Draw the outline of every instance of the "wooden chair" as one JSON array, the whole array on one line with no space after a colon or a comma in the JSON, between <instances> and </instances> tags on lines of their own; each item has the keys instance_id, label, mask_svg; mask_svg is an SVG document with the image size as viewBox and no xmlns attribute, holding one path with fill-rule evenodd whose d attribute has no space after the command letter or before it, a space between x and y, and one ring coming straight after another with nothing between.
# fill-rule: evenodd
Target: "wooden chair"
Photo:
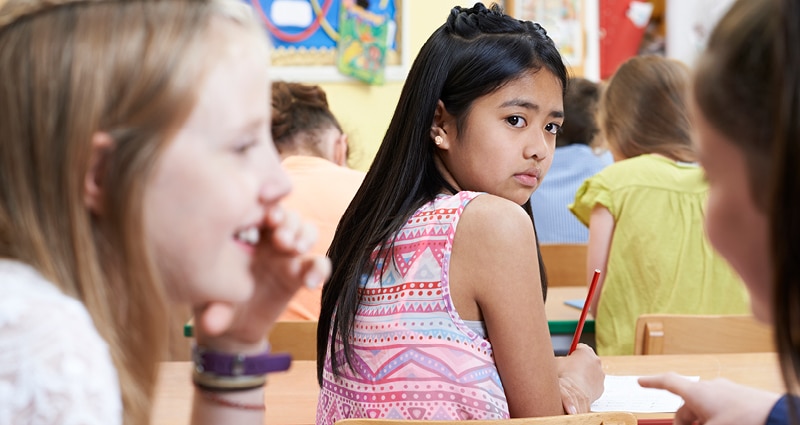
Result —
<instances>
[{"instance_id":1,"label":"wooden chair","mask_svg":"<svg viewBox=\"0 0 800 425\"><path fill-rule=\"evenodd\" d=\"M293 360L316 360L316 339L317 321L280 321L275 323L268 337L272 352L287 352L291 354ZM184 337L191 338L193 335L194 320L192 316L184 325L183 330Z\"/></svg>"},{"instance_id":2,"label":"wooden chair","mask_svg":"<svg viewBox=\"0 0 800 425\"><path fill-rule=\"evenodd\" d=\"M688 354L721 353L769 352L775 350L771 329L766 325L759 322L751 315L689 315L667 314L645 314L638 317L635 334L635 354Z\"/></svg>"},{"instance_id":3,"label":"wooden chair","mask_svg":"<svg viewBox=\"0 0 800 425\"><path fill-rule=\"evenodd\" d=\"M587 278L587 244L541 244L540 247L542 257L547 273L549 286L583 286L588 287L589 282Z\"/></svg>"},{"instance_id":4,"label":"wooden chair","mask_svg":"<svg viewBox=\"0 0 800 425\"><path fill-rule=\"evenodd\" d=\"M292 354L293 360L316 360L317 321L278 321L274 326L269 335L269 341L272 352L287 352Z\"/></svg>"},{"instance_id":5,"label":"wooden chair","mask_svg":"<svg viewBox=\"0 0 800 425\"><path fill-rule=\"evenodd\" d=\"M637 419L632 413L624 412L604 412L600 413L589 413L574 415L566 415L531 418L520 418L496 420L472 420L465 422L471 425L637 425ZM336 422L337 425L452 425L465 423L462 421L428 420L373 419L345 419Z\"/></svg>"}]
</instances>

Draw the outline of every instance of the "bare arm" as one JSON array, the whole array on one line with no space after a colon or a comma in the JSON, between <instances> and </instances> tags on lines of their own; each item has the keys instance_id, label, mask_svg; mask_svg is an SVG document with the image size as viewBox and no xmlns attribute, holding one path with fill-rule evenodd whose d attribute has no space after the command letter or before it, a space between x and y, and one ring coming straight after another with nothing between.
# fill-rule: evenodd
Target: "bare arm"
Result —
<instances>
[{"instance_id":1,"label":"bare arm","mask_svg":"<svg viewBox=\"0 0 800 425\"><path fill-rule=\"evenodd\" d=\"M560 414L564 413L559 378L559 369L554 356L545 314L533 228L529 218L520 207L504 199L483 194L471 202L462 216L454 241L450 270L451 293L458 313L465 319L485 321L498 370L502 381L512 417L530 417ZM600 371L599 361L595 366Z\"/></svg>"},{"instance_id":2,"label":"bare arm","mask_svg":"<svg viewBox=\"0 0 800 425\"><path fill-rule=\"evenodd\" d=\"M256 354L266 350L266 335L295 292L302 286L312 287L320 284L330 274L330 262L324 257L306 253L316 238L316 230L300 220L299 216L277 209L267 217L252 269L257 284L251 299L240 305L210 303L195 308L197 343L211 350L228 353ZM195 391L191 424L196 425L229 423L260 425L264 423L264 396L263 387L249 390L226 392L207 392Z\"/></svg>"},{"instance_id":3,"label":"bare arm","mask_svg":"<svg viewBox=\"0 0 800 425\"><path fill-rule=\"evenodd\" d=\"M589 236L587 259L587 285L591 280L595 269L599 269L601 272L594 295L590 305L590 311L594 317L596 315L603 284L605 279L609 252L615 226L614 219L608 209L598 203L593 209L590 217Z\"/></svg>"}]
</instances>

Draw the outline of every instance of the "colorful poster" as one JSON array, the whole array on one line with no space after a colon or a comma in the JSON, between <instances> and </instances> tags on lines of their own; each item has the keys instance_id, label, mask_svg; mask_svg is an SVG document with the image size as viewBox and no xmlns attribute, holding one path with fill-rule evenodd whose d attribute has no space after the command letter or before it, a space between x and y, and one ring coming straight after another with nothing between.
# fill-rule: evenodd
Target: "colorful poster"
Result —
<instances>
[{"instance_id":1,"label":"colorful poster","mask_svg":"<svg viewBox=\"0 0 800 425\"><path fill-rule=\"evenodd\" d=\"M351 0L344 0L340 14L339 34L337 64L339 71L345 75L351 76L367 83L376 85L383 83L386 59L388 28L388 17L385 15L373 13L365 9Z\"/></svg>"},{"instance_id":2,"label":"colorful poster","mask_svg":"<svg viewBox=\"0 0 800 425\"><path fill-rule=\"evenodd\" d=\"M560 51L565 61L572 66L582 66L585 54L583 41L584 41L582 18L581 14L584 0L515 0L518 4L516 18L539 22L546 30Z\"/></svg>"},{"instance_id":3,"label":"colorful poster","mask_svg":"<svg viewBox=\"0 0 800 425\"><path fill-rule=\"evenodd\" d=\"M344 8L343 4L350 0L243 0L252 4L257 13L262 19L271 37L273 45L272 64L278 66L336 66L337 48L340 37L341 14ZM400 46L397 28L397 22L400 17L398 10L402 0L357 0L356 6L375 15L386 16L386 29L387 63L391 65L400 65Z\"/></svg>"}]
</instances>

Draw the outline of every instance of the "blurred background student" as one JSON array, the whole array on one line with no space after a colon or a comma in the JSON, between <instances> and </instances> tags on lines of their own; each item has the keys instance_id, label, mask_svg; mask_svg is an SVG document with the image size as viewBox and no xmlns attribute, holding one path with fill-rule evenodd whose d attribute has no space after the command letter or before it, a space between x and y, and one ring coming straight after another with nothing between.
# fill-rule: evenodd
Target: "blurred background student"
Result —
<instances>
[{"instance_id":1,"label":"blurred background student","mask_svg":"<svg viewBox=\"0 0 800 425\"><path fill-rule=\"evenodd\" d=\"M690 76L688 67L681 62L656 56L638 56L623 63L610 80L601 97L598 119L601 134L612 153L616 162L589 179L580 187L570 208L581 221L589 226L590 233L587 260L587 275L597 268L603 271L591 307L596 319L597 352L602 355L633 355L635 321L641 313L744 314L749 311L747 294L739 279L721 257L713 251L703 231L704 205L708 195L708 184L697 164L687 103Z\"/></svg>"},{"instance_id":2,"label":"blurred background student","mask_svg":"<svg viewBox=\"0 0 800 425\"><path fill-rule=\"evenodd\" d=\"M282 165L289 175L293 188L290 194L283 201L284 206L299 213L307 220L315 224L319 232L319 237L310 252L324 255L327 251L340 219L363 180L365 173L347 168L348 139L328 105L326 94L319 86L277 81L272 83L272 137L282 159ZM321 287L314 289L300 288L279 320L318 320L320 309Z\"/></svg>"},{"instance_id":3,"label":"blurred background student","mask_svg":"<svg viewBox=\"0 0 800 425\"><path fill-rule=\"evenodd\" d=\"M665 388L681 396L685 402L676 412L675 425L700 423L723 425L754 424L777 425L797 424L800 416L800 401L797 390L800 383L800 341L798 337L800 301L800 231L800 148L800 51L795 47L800 35L800 0L741 0L736 2L711 35L707 48L695 69L693 99L701 162L710 183L706 229L712 243L742 277L750 292L754 316L773 327L786 395L740 385L724 379L691 382L675 374L641 378L640 384L649 387Z\"/></svg>"},{"instance_id":4,"label":"blurred background student","mask_svg":"<svg viewBox=\"0 0 800 425\"><path fill-rule=\"evenodd\" d=\"M556 148L552 165L543 183L531 196L531 206L537 225L537 236L540 243L587 243L589 235L588 230L569 210L568 205L573 201L575 193L582 182L613 162L612 154L606 150L597 153L595 145L598 131L595 117L601 89L599 84L583 78L573 77L569 82L564 100L565 116L564 124L556 140Z\"/></svg>"}]
</instances>

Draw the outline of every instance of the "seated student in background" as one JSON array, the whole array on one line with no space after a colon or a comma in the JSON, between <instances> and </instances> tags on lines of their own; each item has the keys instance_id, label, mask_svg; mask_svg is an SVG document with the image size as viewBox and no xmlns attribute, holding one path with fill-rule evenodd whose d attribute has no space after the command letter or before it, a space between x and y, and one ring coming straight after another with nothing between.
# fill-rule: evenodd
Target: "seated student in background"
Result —
<instances>
[{"instance_id":1,"label":"seated student in background","mask_svg":"<svg viewBox=\"0 0 800 425\"><path fill-rule=\"evenodd\" d=\"M569 80L564 101L565 120L560 133L556 139L556 147L552 164L544 182L531 196L531 208L536 221L537 236L539 243L588 243L588 229L570 212L568 205L573 201L575 193L582 182L613 162L612 154L606 150L596 153L593 147L598 130L595 120L596 112L601 90L600 85L587 79L574 77Z\"/></svg>"},{"instance_id":2,"label":"seated student in background","mask_svg":"<svg viewBox=\"0 0 800 425\"><path fill-rule=\"evenodd\" d=\"M603 390L603 374L599 359L586 344L567 357L554 357L544 310L544 293L528 199L550 167L556 134L562 122L566 70L556 46L538 24L520 21L478 3L472 8L453 7L446 21L425 43L411 68L396 109L373 164L337 230L329 252L335 272L324 287L318 331L318 378L321 386L316 424L329 425L342 418L465 419L494 419L585 412Z\"/></svg>"},{"instance_id":3,"label":"seated student in background","mask_svg":"<svg viewBox=\"0 0 800 425\"><path fill-rule=\"evenodd\" d=\"M598 119L601 134L617 161L586 181L579 189L570 208L581 221L590 227L587 262L588 274L597 268L603 271L591 307L596 320L597 351L602 355L633 355L635 323L639 315L645 313L726 314L748 313L748 298L739 278L711 248L703 231L704 205L708 195L708 185L697 163L688 109L689 68L680 62L656 56L638 56L623 63L610 80L601 98Z\"/></svg>"},{"instance_id":4,"label":"seated student in background","mask_svg":"<svg viewBox=\"0 0 800 425\"><path fill-rule=\"evenodd\" d=\"M667 389L681 396L685 402L675 414L675 424L758 425L795 425L800 414L800 399L796 396L800 377L800 339L796 336L800 325L800 146L800 53L796 46L800 33L800 0L738 0L719 22L696 66L693 92L694 118L698 132L699 158L710 184L705 225L711 242L742 277L751 295L752 311L756 318L772 325L787 396L736 384L724 379L696 382L671 374L639 379L641 385Z\"/></svg>"},{"instance_id":5,"label":"seated student in background","mask_svg":"<svg viewBox=\"0 0 800 425\"><path fill-rule=\"evenodd\" d=\"M272 137L282 159L283 167L289 175L293 188L282 203L288 209L299 212L303 218L316 225L319 233L317 241L309 252L325 255L327 251L341 217L363 180L365 172L346 168L348 145L347 138L329 107L325 93L319 86L277 81L272 83ZM320 310L321 286L314 289L300 288L279 320L318 320Z\"/></svg>"},{"instance_id":6,"label":"seated student in background","mask_svg":"<svg viewBox=\"0 0 800 425\"><path fill-rule=\"evenodd\" d=\"M190 305L194 310L198 368L183 379L195 381L191 424L264 424L265 334L298 287L323 281L330 268L326 258L305 253L314 240L310 227L280 207L279 201L291 188L269 135L269 72L268 45L264 30L247 6L238 1L56 1L8 0L0 8L0 171L0 424L59 424L136 425L149 423L159 368L167 341L165 322L170 302ZM241 359L256 366L237 378L218 365Z\"/></svg>"}]
</instances>

